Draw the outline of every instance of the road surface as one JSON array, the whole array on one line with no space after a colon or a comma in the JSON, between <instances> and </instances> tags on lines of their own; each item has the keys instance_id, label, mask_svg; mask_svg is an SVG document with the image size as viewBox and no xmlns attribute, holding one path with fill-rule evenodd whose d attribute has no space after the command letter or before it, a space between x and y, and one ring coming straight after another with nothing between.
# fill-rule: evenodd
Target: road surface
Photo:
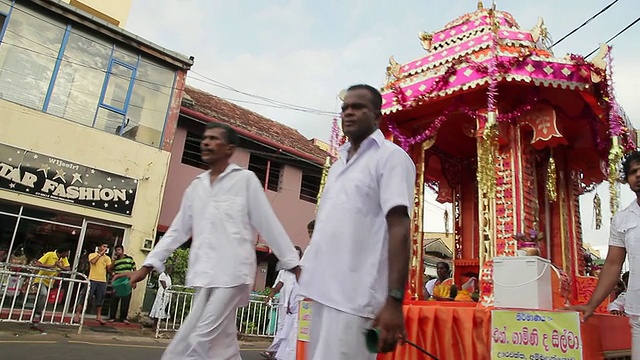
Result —
<instances>
[{"instance_id":1,"label":"road surface","mask_svg":"<svg viewBox=\"0 0 640 360\"><path fill-rule=\"evenodd\" d=\"M166 345L146 342L142 343L117 343L112 340L104 341L96 340L86 341L61 337L54 337L44 336L40 338L31 336L27 339L4 337L0 337L0 359L5 360L84 360L88 359L95 360L132 359L139 360L159 360ZM264 350L262 345L245 347L241 352L242 360L261 360L260 352Z\"/></svg>"}]
</instances>

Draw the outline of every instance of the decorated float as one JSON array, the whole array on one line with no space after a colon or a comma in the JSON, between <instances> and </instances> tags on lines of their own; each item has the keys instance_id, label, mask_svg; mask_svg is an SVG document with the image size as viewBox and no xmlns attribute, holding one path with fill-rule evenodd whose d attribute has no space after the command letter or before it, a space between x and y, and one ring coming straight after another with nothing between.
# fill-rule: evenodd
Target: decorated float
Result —
<instances>
[{"instance_id":1,"label":"decorated float","mask_svg":"<svg viewBox=\"0 0 640 360\"><path fill-rule=\"evenodd\" d=\"M579 313L561 310L568 305L586 303L598 280L591 274L583 252L579 196L591 196L599 208L599 198L592 193L598 183L609 181L612 213L618 210L619 165L624 153L636 148L635 132L616 101L612 83L610 48L604 44L591 60L575 54L556 56L550 48L549 36L542 18L532 30L523 30L509 13L485 7L479 1L477 11L462 16L435 32L418 34L426 55L402 65L391 56L387 70L387 81L383 88L383 132L411 155L418 170L416 185L411 270L405 309L408 339L442 360L515 358L532 359L599 359L623 356L630 350L630 331L627 319L606 314L606 301L589 321L581 324ZM455 243L452 280L459 292L455 297L447 293L440 301L426 300L422 235L425 184L437 190L439 202L453 204ZM401 346L394 354L379 355L379 360L428 358L411 346ZM304 349L309 313L301 309L300 350ZM479 285L469 286L475 277Z\"/></svg>"}]
</instances>

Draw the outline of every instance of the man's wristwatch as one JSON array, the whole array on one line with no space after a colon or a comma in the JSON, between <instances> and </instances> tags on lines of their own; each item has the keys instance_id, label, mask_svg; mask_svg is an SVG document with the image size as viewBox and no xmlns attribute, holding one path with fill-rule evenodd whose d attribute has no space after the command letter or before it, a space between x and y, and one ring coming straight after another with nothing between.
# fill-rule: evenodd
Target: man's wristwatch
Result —
<instances>
[{"instance_id":1,"label":"man's wristwatch","mask_svg":"<svg viewBox=\"0 0 640 360\"><path fill-rule=\"evenodd\" d=\"M404 298L404 291L400 289L393 289L388 291L388 297L389 297L400 302L403 302Z\"/></svg>"}]
</instances>

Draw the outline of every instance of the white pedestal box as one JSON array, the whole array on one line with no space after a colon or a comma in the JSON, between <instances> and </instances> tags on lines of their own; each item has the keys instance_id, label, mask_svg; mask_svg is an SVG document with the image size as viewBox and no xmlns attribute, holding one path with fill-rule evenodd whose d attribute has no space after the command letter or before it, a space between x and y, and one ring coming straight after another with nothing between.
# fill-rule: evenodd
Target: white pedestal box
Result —
<instances>
[{"instance_id":1,"label":"white pedestal box","mask_svg":"<svg viewBox=\"0 0 640 360\"><path fill-rule=\"evenodd\" d=\"M549 260L541 258L537 256L519 256L515 257L496 257L493 259L494 307L518 308L552 310L551 264Z\"/></svg>"}]
</instances>

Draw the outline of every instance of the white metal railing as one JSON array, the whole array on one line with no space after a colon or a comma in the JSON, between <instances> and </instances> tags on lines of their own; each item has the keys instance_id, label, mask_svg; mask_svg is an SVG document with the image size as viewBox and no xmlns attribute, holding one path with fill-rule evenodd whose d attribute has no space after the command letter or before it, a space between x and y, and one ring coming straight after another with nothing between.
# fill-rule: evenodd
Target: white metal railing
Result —
<instances>
[{"instance_id":1,"label":"white metal railing","mask_svg":"<svg viewBox=\"0 0 640 360\"><path fill-rule=\"evenodd\" d=\"M78 326L78 333L81 333L86 309L90 283L85 274L60 270L56 276L38 275L39 271L50 271L50 269L25 265L20 265L0 262L0 322L15 322L30 323L37 322L45 324ZM75 313L78 305L82 305L79 321L74 321Z\"/></svg>"},{"instance_id":2,"label":"white metal railing","mask_svg":"<svg viewBox=\"0 0 640 360\"><path fill-rule=\"evenodd\" d=\"M263 337L272 337L277 327L278 313L278 303L274 302L267 302L267 297L263 295L258 295L252 294L248 306L236 309L236 323L237 329L239 334ZM191 310L194 292L193 288L182 286L170 286L164 293L163 302L164 310L168 317L164 319L159 319L156 328L156 339L163 332L174 332L178 330Z\"/></svg>"}]
</instances>

